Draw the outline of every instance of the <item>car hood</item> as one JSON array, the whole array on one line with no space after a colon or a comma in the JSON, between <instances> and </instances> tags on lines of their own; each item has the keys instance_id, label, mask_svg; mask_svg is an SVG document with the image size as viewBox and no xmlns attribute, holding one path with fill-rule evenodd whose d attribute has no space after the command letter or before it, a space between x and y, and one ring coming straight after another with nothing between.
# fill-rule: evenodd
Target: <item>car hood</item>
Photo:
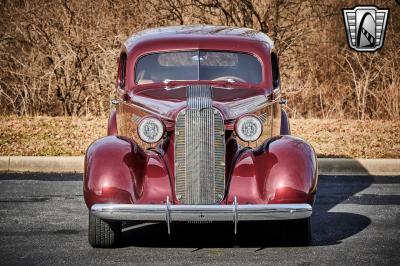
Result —
<instances>
[{"instance_id":1,"label":"car hood","mask_svg":"<svg viewBox=\"0 0 400 266\"><path fill-rule=\"evenodd\" d=\"M188 86L178 86L174 87L151 88L137 92L128 92L128 101L132 104L142 108L153 114L158 115L165 119L174 121L179 111L185 108L187 104L187 95L186 91ZM268 101L269 97L264 90L244 88L224 87L216 87L212 86L212 98L214 107L220 110L225 120L235 119L241 115L257 110L261 106L265 105Z\"/></svg>"}]
</instances>

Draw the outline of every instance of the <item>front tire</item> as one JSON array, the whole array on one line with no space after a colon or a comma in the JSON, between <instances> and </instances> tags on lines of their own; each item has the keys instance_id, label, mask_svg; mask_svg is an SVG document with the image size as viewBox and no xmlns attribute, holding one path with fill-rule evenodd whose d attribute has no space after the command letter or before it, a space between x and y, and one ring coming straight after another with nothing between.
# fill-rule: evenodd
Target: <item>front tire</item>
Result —
<instances>
[{"instance_id":1,"label":"front tire","mask_svg":"<svg viewBox=\"0 0 400 266\"><path fill-rule=\"evenodd\" d=\"M105 248L114 247L120 244L121 237L122 223L118 221L117 222L113 221L105 221L95 216L89 212L89 227L88 238L89 242L92 247L96 247Z\"/></svg>"}]
</instances>

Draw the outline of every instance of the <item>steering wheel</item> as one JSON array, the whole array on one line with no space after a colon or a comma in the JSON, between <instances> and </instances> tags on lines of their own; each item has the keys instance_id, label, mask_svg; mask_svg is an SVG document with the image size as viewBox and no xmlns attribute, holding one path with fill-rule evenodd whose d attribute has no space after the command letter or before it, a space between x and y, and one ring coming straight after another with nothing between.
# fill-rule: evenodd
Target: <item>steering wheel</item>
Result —
<instances>
[{"instance_id":1,"label":"steering wheel","mask_svg":"<svg viewBox=\"0 0 400 266\"><path fill-rule=\"evenodd\" d=\"M213 81L226 81L230 79L236 81L243 82L247 82L243 79L235 76L221 76L223 77L219 77L212 80Z\"/></svg>"}]
</instances>

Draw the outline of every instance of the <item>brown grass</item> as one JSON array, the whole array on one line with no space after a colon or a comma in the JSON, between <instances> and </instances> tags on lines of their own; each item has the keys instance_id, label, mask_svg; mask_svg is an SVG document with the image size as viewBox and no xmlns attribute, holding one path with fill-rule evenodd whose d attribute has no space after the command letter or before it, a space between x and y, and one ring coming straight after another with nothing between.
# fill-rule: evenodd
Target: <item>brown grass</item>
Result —
<instances>
[{"instance_id":1,"label":"brown grass","mask_svg":"<svg viewBox=\"0 0 400 266\"><path fill-rule=\"evenodd\" d=\"M32 117L0 116L0 155L83 155L88 145L94 140L106 135L107 119L96 117L50 117L44 116ZM291 120L292 133L310 142L317 152L319 157L341 157L364 158L400 158L400 121L390 121L372 120L368 121L348 120L293 119Z\"/></svg>"},{"instance_id":2,"label":"brown grass","mask_svg":"<svg viewBox=\"0 0 400 266\"><path fill-rule=\"evenodd\" d=\"M106 135L107 119L103 118L93 117L88 118L82 117L50 117L46 116L28 117L4 116L0 116L0 155L35 155L39 156L46 155L82 155L90 143L96 139Z\"/></svg>"},{"instance_id":3,"label":"brown grass","mask_svg":"<svg viewBox=\"0 0 400 266\"><path fill-rule=\"evenodd\" d=\"M311 143L317 152L319 157L339 157L362 158L400 158L400 121L395 121L369 120L364 121L354 120L348 120L328 119L324 120L318 119L291 119L292 134L299 136Z\"/></svg>"}]
</instances>

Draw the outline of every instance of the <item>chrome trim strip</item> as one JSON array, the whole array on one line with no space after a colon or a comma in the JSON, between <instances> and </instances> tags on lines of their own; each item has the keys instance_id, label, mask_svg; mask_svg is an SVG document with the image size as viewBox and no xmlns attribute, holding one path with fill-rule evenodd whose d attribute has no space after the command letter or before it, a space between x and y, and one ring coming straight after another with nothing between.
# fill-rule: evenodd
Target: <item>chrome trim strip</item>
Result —
<instances>
[{"instance_id":1,"label":"chrome trim strip","mask_svg":"<svg viewBox=\"0 0 400 266\"><path fill-rule=\"evenodd\" d=\"M309 217L312 213L312 206L308 204L240 204L236 202L232 205L180 205L160 204L96 204L91 207L91 213L100 218L107 220L118 220L155 221L166 221L168 216L169 223L173 221L229 221L237 223L239 221L274 220L279 220L300 219Z\"/></svg>"}]
</instances>

